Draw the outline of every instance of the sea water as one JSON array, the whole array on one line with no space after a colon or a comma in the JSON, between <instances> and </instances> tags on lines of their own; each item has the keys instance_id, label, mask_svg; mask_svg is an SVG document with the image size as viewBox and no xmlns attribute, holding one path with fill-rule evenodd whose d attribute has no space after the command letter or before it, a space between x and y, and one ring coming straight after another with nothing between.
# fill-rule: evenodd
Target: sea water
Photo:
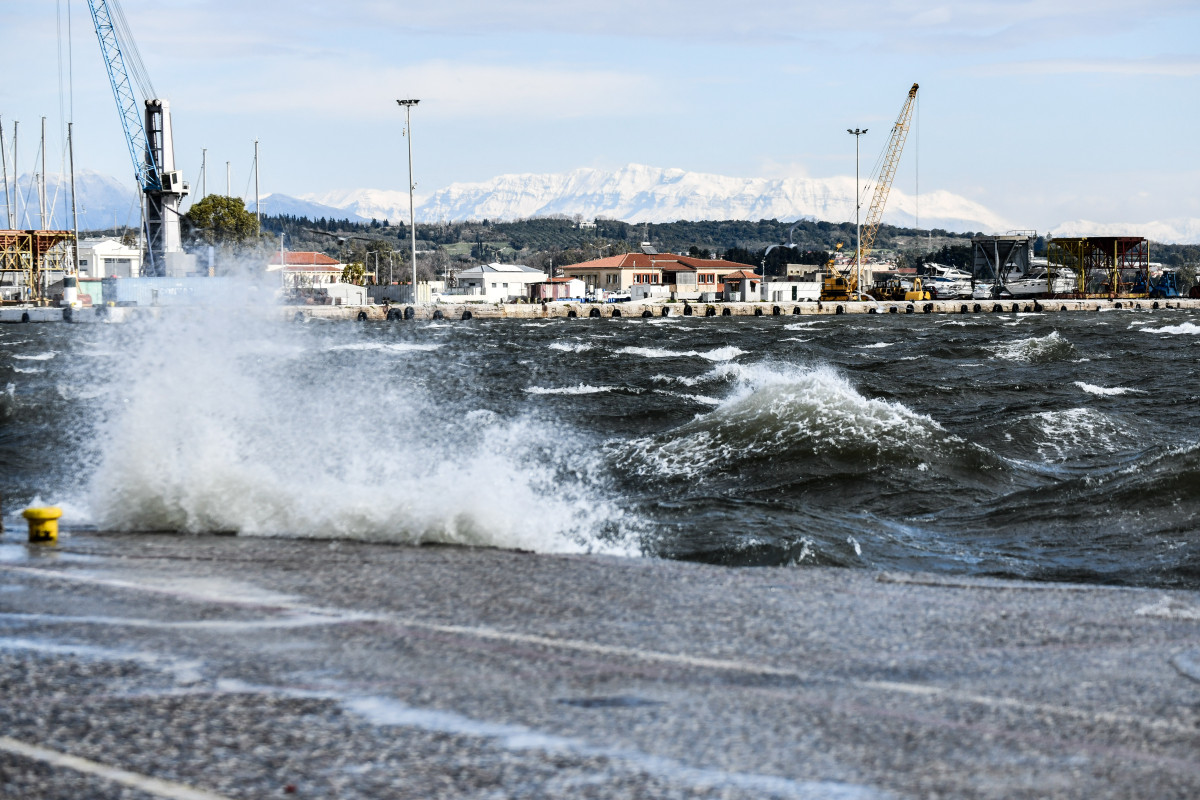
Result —
<instances>
[{"instance_id":1,"label":"sea water","mask_svg":"<svg viewBox=\"0 0 1200 800\"><path fill-rule=\"evenodd\" d=\"M955 315L352 322L284 322L242 309L174 309L119 325L0 325L0 486L7 522L28 502L64 505L67 523L121 531L233 532L253 536L350 538L410 544L431 542L799 568L821 565L1200 588L1200 314L1189 311Z\"/></svg>"}]
</instances>

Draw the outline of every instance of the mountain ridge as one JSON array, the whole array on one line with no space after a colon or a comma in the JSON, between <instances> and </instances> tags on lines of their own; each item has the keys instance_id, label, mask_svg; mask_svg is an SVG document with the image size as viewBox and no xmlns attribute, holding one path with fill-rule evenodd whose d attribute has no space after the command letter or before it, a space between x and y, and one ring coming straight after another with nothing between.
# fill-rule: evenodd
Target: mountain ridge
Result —
<instances>
[{"instance_id":1,"label":"mountain ridge","mask_svg":"<svg viewBox=\"0 0 1200 800\"><path fill-rule=\"evenodd\" d=\"M836 223L854 220L854 178L740 178L631 164L614 171L583 167L563 173L511 173L476 182L453 183L421 199L416 211L419 223L488 219L509 220L546 216L607 217L633 223L741 219L810 219ZM276 192L263 196L263 213L366 222L374 219L396 223L408 220L408 194L387 189L356 189L291 196ZM113 177L84 168L75 174L80 231L138 226L139 198L133 187ZM944 190L922 193L919 199L919 227L961 232L978 231L997 233L1020 227L976 202ZM1082 219L1062 222L1046 232L1060 236L1137 235L1168 244L1200 243L1200 218L1185 217L1136 223L1100 223ZM906 227L918 227L917 199L893 187L883 221ZM47 185L53 204L51 227L70 227L66 177L48 173ZM22 228L36 227L40 219L36 191L27 172L16 182L22 199Z\"/></svg>"}]
</instances>

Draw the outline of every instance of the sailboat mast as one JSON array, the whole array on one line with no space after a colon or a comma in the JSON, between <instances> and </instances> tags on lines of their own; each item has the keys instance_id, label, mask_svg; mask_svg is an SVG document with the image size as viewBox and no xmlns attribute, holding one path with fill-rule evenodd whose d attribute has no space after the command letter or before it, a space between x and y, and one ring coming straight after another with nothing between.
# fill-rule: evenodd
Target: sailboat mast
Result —
<instances>
[{"instance_id":1,"label":"sailboat mast","mask_svg":"<svg viewBox=\"0 0 1200 800\"><path fill-rule=\"evenodd\" d=\"M46 199L45 162L46 158L45 135L46 117L41 117L41 139L40 143L41 157L41 168L38 183L39 195L40 227L41 231L46 229Z\"/></svg>"},{"instance_id":2,"label":"sailboat mast","mask_svg":"<svg viewBox=\"0 0 1200 800\"><path fill-rule=\"evenodd\" d=\"M74 237L72 249L74 273L78 276L79 270L78 237L78 225L73 154L73 123L68 121L67 126L68 152L69 158L72 228Z\"/></svg>"},{"instance_id":3,"label":"sailboat mast","mask_svg":"<svg viewBox=\"0 0 1200 800\"><path fill-rule=\"evenodd\" d=\"M13 146L14 178L14 203L16 219L15 229L21 229L21 215L19 185L18 156L18 131L19 121L14 121Z\"/></svg>"},{"instance_id":4,"label":"sailboat mast","mask_svg":"<svg viewBox=\"0 0 1200 800\"><path fill-rule=\"evenodd\" d=\"M10 195L7 167L7 153L4 142L4 136L2 119L0 119L0 165L3 169L4 199L7 223L8 229L13 229L13 210Z\"/></svg>"},{"instance_id":5,"label":"sailboat mast","mask_svg":"<svg viewBox=\"0 0 1200 800\"><path fill-rule=\"evenodd\" d=\"M259 140L254 140L254 161L255 173L254 177L255 183L256 231L261 233L261 218L260 205L259 182Z\"/></svg>"}]
</instances>

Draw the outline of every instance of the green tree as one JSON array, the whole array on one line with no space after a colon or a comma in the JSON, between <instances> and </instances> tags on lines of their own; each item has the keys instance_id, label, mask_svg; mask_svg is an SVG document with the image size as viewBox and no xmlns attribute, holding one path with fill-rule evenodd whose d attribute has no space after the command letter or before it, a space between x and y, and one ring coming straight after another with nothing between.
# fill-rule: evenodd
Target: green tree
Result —
<instances>
[{"instance_id":1,"label":"green tree","mask_svg":"<svg viewBox=\"0 0 1200 800\"><path fill-rule=\"evenodd\" d=\"M341 280L346 283L361 285L365 284L365 269L363 263L359 262L352 262L345 266L342 273Z\"/></svg>"},{"instance_id":2,"label":"green tree","mask_svg":"<svg viewBox=\"0 0 1200 800\"><path fill-rule=\"evenodd\" d=\"M247 211L241 199L217 195L209 195L193 205L184 216L189 236L197 243L240 250L248 246L256 244L258 240L258 230L255 215Z\"/></svg>"}]
</instances>

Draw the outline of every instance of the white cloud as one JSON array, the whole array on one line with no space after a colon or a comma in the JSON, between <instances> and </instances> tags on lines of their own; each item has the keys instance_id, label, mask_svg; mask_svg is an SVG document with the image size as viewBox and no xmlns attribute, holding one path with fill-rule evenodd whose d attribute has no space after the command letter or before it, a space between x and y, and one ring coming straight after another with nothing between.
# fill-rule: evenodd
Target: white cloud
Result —
<instances>
[{"instance_id":1,"label":"white cloud","mask_svg":"<svg viewBox=\"0 0 1200 800\"><path fill-rule=\"evenodd\" d=\"M277 76L230 86L208 105L194 107L192 111L269 113L307 111L328 115L351 115L357 119L396 115L395 98L418 97L425 107L435 106L439 119L533 117L547 119L610 116L626 108L634 112L627 99L647 94L653 82L639 75L614 71L574 69L568 66L501 65L442 60L424 62L407 67L374 69L359 65L334 64L310 59L302 64L268 65L268 70L282 73Z\"/></svg>"}]
</instances>

